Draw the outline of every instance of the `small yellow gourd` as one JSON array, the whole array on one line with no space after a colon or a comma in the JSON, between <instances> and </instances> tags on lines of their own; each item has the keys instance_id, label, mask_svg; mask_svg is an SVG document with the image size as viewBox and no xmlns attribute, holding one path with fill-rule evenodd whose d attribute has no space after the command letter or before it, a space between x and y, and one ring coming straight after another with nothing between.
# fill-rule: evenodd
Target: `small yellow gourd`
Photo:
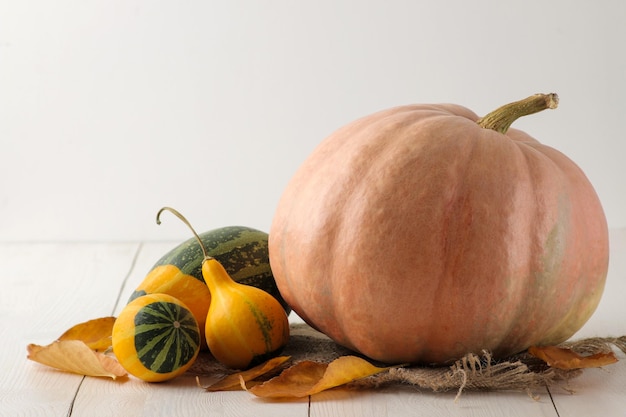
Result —
<instances>
[{"instance_id":1,"label":"small yellow gourd","mask_svg":"<svg viewBox=\"0 0 626 417\"><path fill-rule=\"evenodd\" d=\"M260 289L235 282L217 260L207 254L201 240L189 222L177 210L165 206L157 213L157 223L160 224L160 214L166 210L174 214L190 228L203 250L204 258L202 265L202 274L211 294L211 301L205 324L206 341L212 355L221 363L233 369L246 369L279 353L289 340L289 325L287 315L279 302L268 293Z\"/></svg>"},{"instance_id":2,"label":"small yellow gourd","mask_svg":"<svg viewBox=\"0 0 626 417\"><path fill-rule=\"evenodd\" d=\"M169 380L182 374L192 366L200 350L200 330L193 314L183 302L169 294L155 293L138 297L125 306L114 323L112 331L112 345L114 354L122 366L131 374L140 379L151 382L157 382Z\"/></svg>"}]
</instances>

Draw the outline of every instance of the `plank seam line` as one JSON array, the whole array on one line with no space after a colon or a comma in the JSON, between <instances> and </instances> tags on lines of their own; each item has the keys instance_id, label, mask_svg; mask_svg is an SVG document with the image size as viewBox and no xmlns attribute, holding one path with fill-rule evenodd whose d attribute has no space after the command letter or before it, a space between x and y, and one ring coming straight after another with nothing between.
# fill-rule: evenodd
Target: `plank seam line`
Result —
<instances>
[{"instance_id":1,"label":"plank seam line","mask_svg":"<svg viewBox=\"0 0 626 417\"><path fill-rule=\"evenodd\" d=\"M545 386L552 404L556 413L556 417L560 417L560 414L555 402L552 394L548 385L547 383Z\"/></svg>"},{"instance_id":2,"label":"plank seam line","mask_svg":"<svg viewBox=\"0 0 626 417\"><path fill-rule=\"evenodd\" d=\"M86 376L83 376L80 381L80 382L77 387L71 401L69 405L68 411L66 415L66 417L71 417L73 413L74 406L76 402L78 396L83 383L85 380Z\"/></svg>"},{"instance_id":3,"label":"plank seam line","mask_svg":"<svg viewBox=\"0 0 626 417\"><path fill-rule=\"evenodd\" d=\"M128 279L132 274L136 265L137 260L143 248L143 242L139 242L139 244L132 259L131 264L122 282L122 284L118 292L111 314L114 315L120 301L121 296L127 284Z\"/></svg>"}]
</instances>

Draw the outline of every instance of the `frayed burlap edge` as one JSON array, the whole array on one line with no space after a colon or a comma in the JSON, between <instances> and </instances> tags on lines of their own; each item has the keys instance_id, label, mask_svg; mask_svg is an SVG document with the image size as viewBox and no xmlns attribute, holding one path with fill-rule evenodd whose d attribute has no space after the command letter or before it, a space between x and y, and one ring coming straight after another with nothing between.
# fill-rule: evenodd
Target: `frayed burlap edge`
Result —
<instances>
[{"instance_id":1,"label":"frayed burlap edge","mask_svg":"<svg viewBox=\"0 0 626 417\"><path fill-rule=\"evenodd\" d=\"M485 351L480 354L468 354L450 366L435 367L417 366L393 368L388 371L350 383L349 387L353 389L370 389L384 386L405 385L435 392L456 391L458 397L465 391L514 391L525 392L532 396L535 389L564 383L582 374L581 370L560 370L546 366L544 362L525 353L513 356L504 360L495 360L489 352ZM336 344L332 340L305 324L292 324L290 341L281 354L291 356L290 365L307 360L327 363L341 356L355 353ZM563 343L564 346L584 355L610 351L616 348L626 353L626 335L618 338L592 338ZM217 363L208 353L203 352L190 370L194 374L200 376L218 376L227 375L234 372Z\"/></svg>"},{"instance_id":2,"label":"frayed burlap edge","mask_svg":"<svg viewBox=\"0 0 626 417\"><path fill-rule=\"evenodd\" d=\"M534 358L529 357L498 361L494 360L489 352L485 351L480 355L469 353L449 367L419 367L395 368L384 374L378 375L352 383L353 387L366 388L397 384L407 384L417 388L426 389L436 392L441 392L457 390L457 399L463 391L524 391L532 396L535 389L549 385L557 381L566 381L580 374L579 370L566 371L550 368L542 364L529 362L535 362Z\"/></svg>"}]
</instances>

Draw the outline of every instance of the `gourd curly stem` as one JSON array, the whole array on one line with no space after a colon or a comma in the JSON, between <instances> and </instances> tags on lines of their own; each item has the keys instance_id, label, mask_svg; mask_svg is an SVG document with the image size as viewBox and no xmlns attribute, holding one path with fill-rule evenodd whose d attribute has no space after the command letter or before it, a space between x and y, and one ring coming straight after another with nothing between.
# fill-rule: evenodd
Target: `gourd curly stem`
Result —
<instances>
[{"instance_id":1,"label":"gourd curly stem","mask_svg":"<svg viewBox=\"0 0 626 417\"><path fill-rule=\"evenodd\" d=\"M539 112L546 109L555 109L558 105L559 99L556 93L548 94L536 94L519 101L507 104L491 112L477 121L478 125L484 128L493 130L504 134L507 132L512 123L520 117Z\"/></svg>"},{"instance_id":2,"label":"gourd curly stem","mask_svg":"<svg viewBox=\"0 0 626 417\"><path fill-rule=\"evenodd\" d=\"M160 216L163 211L169 211L172 213L187 225L194 235L198 242L200 246L205 260L209 259L213 259L213 257L209 256L200 237L187 219L179 212L175 209L170 207L162 207L158 212L156 216L156 222L159 226L161 223Z\"/></svg>"}]
</instances>

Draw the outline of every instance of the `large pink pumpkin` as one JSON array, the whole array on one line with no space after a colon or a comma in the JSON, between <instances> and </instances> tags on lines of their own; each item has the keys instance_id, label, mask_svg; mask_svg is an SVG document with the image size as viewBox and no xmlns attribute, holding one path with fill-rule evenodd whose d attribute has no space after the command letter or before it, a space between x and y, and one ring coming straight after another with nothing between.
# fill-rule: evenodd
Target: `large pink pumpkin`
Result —
<instances>
[{"instance_id":1,"label":"large pink pumpkin","mask_svg":"<svg viewBox=\"0 0 626 417\"><path fill-rule=\"evenodd\" d=\"M543 105L537 95L495 111L479 123L477 114L459 105L410 105L378 112L346 125L322 142L293 176L278 205L269 236L270 262L279 290L298 316L339 343L374 359L391 363L409 362L446 363L471 352L491 351L497 358L519 352L533 345L553 345L568 339L590 318L601 298L608 268L608 234L605 216L594 189L580 168L563 154L508 126L515 118L555 105L552 94ZM493 127L484 121L494 119Z\"/></svg>"}]
</instances>

